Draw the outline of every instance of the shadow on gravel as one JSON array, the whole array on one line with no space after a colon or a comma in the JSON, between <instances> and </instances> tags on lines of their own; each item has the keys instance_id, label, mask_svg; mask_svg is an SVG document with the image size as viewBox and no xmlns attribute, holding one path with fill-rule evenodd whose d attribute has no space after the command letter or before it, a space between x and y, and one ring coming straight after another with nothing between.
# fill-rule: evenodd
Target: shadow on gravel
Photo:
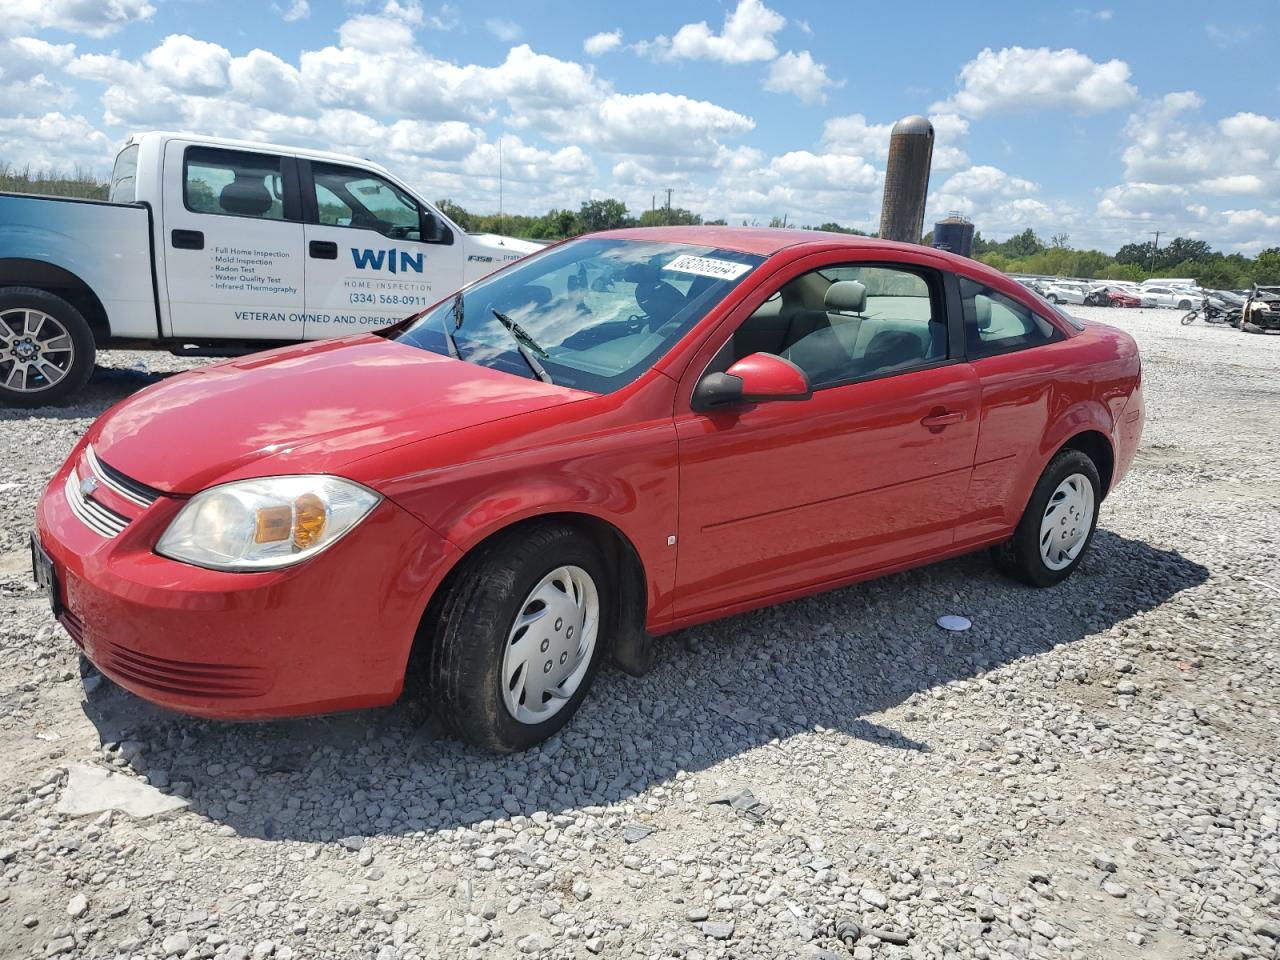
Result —
<instances>
[{"instance_id":1,"label":"shadow on gravel","mask_svg":"<svg viewBox=\"0 0 1280 960\"><path fill-rule=\"evenodd\" d=\"M35 419L61 420L95 418L114 404L146 387L183 372L179 370L160 372L144 370L140 364L132 367L96 367L87 385L66 404L28 408L10 407L0 408L0 420Z\"/></svg>"},{"instance_id":2,"label":"shadow on gravel","mask_svg":"<svg viewBox=\"0 0 1280 960\"><path fill-rule=\"evenodd\" d=\"M440 830L517 813L556 812L623 801L685 770L695 771L817 726L858 738L863 744L824 740L825 749L929 749L866 718L924 690L991 671L1005 663L1046 653L1156 607L1208 578L1208 570L1174 553L1100 529L1086 561L1068 582L1051 590L1031 590L997 576L983 554L966 557L682 632L661 642L658 667L639 681L605 670L578 716L560 736L525 754L497 758L444 739L422 700L408 696L389 709L263 724L220 724L166 713L105 682L88 696L84 709L105 742L133 739L148 745L133 764L142 772L165 771L174 790L189 791L195 810L247 837L317 841ZM975 623L966 634L946 634L933 622L942 613L964 613Z\"/></svg>"}]
</instances>

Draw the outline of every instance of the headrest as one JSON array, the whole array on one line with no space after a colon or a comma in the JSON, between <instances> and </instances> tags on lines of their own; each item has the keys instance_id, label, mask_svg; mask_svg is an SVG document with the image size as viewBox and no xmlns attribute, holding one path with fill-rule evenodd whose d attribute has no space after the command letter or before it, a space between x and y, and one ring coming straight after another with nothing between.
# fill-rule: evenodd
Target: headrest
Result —
<instances>
[{"instance_id":1,"label":"headrest","mask_svg":"<svg viewBox=\"0 0 1280 960\"><path fill-rule=\"evenodd\" d=\"M974 306L976 323L978 328L982 330L989 329L991 322L991 302L990 298L979 294L974 297Z\"/></svg>"},{"instance_id":2,"label":"headrest","mask_svg":"<svg viewBox=\"0 0 1280 960\"><path fill-rule=\"evenodd\" d=\"M651 320L664 323L670 320L682 309L686 306L686 299L680 291L668 283L659 281L638 284L635 293L637 303Z\"/></svg>"},{"instance_id":3,"label":"headrest","mask_svg":"<svg viewBox=\"0 0 1280 960\"><path fill-rule=\"evenodd\" d=\"M827 289L824 298L824 305L830 310L860 313L864 311L866 302L866 286L860 282L855 280L834 281Z\"/></svg>"},{"instance_id":4,"label":"headrest","mask_svg":"<svg viewBox=\"0 0 1280 960\"><path fill-rule=\"evenodd\" d=\"M235 180L223 188L219 196L219 206L228 213L245 216L261 216L271 209L273 201L272 195L265 185L260 174L254 175L247 172L237 171Z\"/></svg>"}]
</instances>

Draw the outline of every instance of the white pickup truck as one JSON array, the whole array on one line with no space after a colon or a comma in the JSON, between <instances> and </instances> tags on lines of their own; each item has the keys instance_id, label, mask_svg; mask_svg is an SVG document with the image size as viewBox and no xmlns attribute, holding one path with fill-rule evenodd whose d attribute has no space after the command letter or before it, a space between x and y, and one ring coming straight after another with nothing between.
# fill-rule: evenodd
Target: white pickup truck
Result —
<instances>
[{"instance_id":1,"label":"white pickup truck","mask_svg":"<svg viewBox=\"0 0 1280 960\"><path fill-rule=\"evenodd\" d=\"M181 134L147 133L130 138L116 158L107 202L0 193L0 403L33 406L57 401L81 389L91 375L97 348L159 349L186 355L229 356L300 341L333 337L391 324L504 264L540 248L536 243L491 235L469 235L381 166L361 159L319 151Z\"/></svg>"}]
</instances>

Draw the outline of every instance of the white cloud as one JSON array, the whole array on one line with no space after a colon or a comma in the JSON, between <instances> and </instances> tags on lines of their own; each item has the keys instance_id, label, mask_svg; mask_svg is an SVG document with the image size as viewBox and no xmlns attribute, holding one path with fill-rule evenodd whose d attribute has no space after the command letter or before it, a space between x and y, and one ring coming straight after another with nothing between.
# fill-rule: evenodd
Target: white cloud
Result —
<instances>
[{"instance_id":1,"label":"white cloud","mask_svg":"<svg viewBox=\"0 0 1280 960\"><path fill-rule=\"evenodd\" d=\"M1075 49L1052 50L1046 47L1031 49L1014 46L996 51L986 48L961 68L959 90L949 99L934 105L931 109L974 117L997 112L1019 110L1069 110L1079 113L1093 113L1126 105L1136 98L1137 90L1129 81L1130 69L1127 63L1116 58L1101 64Z\"/></svg>"},{"instance_id":2,"label":"white cloud","mask_svg":"<svg viewBox=\"0 0 1280 960\"><path fill-rule=\"evenodd\" d=\"M456 7L446 2L439 9L438 13L425 17L423 23L430 29L441 31L450 31L456 28L460 22L460 16Z\"/></svg>"},{"instance_id":3,"label":"white cloud","mask_svg":"<svg viewBox=\"0 0 1280 960\"><path fill-rule=\"evenodd\" d=\"M292 0L291 5L281 13L282 19L287 22L297 22L308 18L311 12L308 0Z\"/></svg>"},{"instance_id":4,"label":"white cloud","mask_svg":"<svg viewBox=\"0 0 1280 960\"><path fill-rule=\"evenodd\" d=\"M490 17L485 20L484 24L486 29L496 37L505 42L513 42L522 35L522 27L510 19L498 17Z\"/></svg>"},{"instance_id":5,"label":"white cloud","mask_svg":"<svg viewBox=\"0 0 1280 960\"><path fill-rule=\"evenodd\" d=\"M1013 176L996 167L988 165L978 165L954 174L941 185L938 192L943 195L961 194L977 198L1004 197L1013 198L1025 196L1038 191L1038 185L1029 180Z\"/></svg>"},{"instance_id":6,"label":"white cloud","mask_svg":"<svg viewBox=\"0 0 1280 960\"><path fill-rule=\"evenodd\" d=\"M778 53L772 37L786 25L786 18L768 7L760 0L738 0L737 7L726 16L721 32L716 34L705 20L683 25L671 39L661 35L653 41L636 44L638 52L651 53L660 58L713 60L728 63L741 63L772 60Z\"/></svg>"},{"instance_id":7,"label":"white cloud","mask_svg":"<svg viewBox=\"0 0 1280 960\"><path fill-rule=\"evenodd\" d=\"M29 165L34 168L66 170L71 167L84 166L91 169L98 167L111 152L112 142L81 115L69 116L59 112L50 112L40 116L26 117L0 117L0 157L17 166Z\"/></svg>"},{"instance_id":8,"label":"white cloud","mask_svg":"<svg viewBox=\"0 0 1280 960\"><path fill-rule=\"evenodd\" d=\"M826 66L813 60L808 50L799 53L787 52L770 63L763 84L765 90L781 94L788 93L795 95L804 103L826 102L826 88L843 86L843 81L837 83L828 76Z\"/></svg>"},{"instance_id":9,"label":"white cloud","mask_svg":"<svg viewBox=\"0 0 1280 960\"><path fill-rule=\"evenodd\" d=\"M1204 102L1192 90L1167 94L1131 115L1124 131L1129 141L1122 153L1126 180L1187 185L1211 193L1274 195L1280 190L1280 119L1249 112L1241 112L1208 124L1193 117Z\"/></svg>"},{"instance_id":10,"label":"white cloud","mask_svg":"<svg viewBox=\"0 0 1280 960\"><path fill-rule=\"evenodd\" d=\"M155 7L146 0L7 0L0 23L0 34L14 34L41 29L55 29L97 37L105 37L132 23L149 19L155 12Z\"/></svg>"},{"instance_id":11,"label":"white cloud","mask_svg":"<svg viewBox=\"0 0 1280 960\"><path fill-rule=\"evenodd\" d=\"M50 76L51 72L65 65L74 55L74 44L53 44L27 36L10 39L0 39L0 116L27 116L69 108L74 102L74 92L67 86Z\"/></svg>"},{"instance_id":12,"label":"white cloud","mask_svg":"<svg viewBox=\"0 0 1280 960\"><path fill-rule=\"evenodd\" d=\"M621 29L608 32L600 32L586 38L583 43L584 52L589 56L597 57L621 47L623 33Z\"/></svg>"}]
</instances>

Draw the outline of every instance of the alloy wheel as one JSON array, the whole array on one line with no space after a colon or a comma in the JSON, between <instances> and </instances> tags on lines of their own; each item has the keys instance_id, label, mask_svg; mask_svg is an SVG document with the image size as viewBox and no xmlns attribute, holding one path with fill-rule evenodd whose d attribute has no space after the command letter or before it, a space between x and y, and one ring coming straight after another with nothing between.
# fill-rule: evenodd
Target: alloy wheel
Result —
<instances>
[{"instance_id":1,"label":"alloy wheel","mask_svg":"<svg viewBox=\"0 0 1280 960\"><path fill-rule=\"evenodd\" d=\"M1070 565L1079 555L1091 531L1095 507L1095 495L1093 485L1085 475L1076 472L1065 478L1057 487L1049 499L1041 522L1039 544L1041 559L1050 570L1059 571Z\"/></svg>"},{"instance_id":2,"label":"alloy wheel","mask_svg":"<svg viewBox=\"0 0 1280 960\"><path fill-rule=\"evenodd\" d=\"M526 724L540 723L556 715L575 694L590 668L599 629L600 602L597 588L591 576L579 566L566 565L549 572L530 592L520 607L507 638L501 673L503 701L513 719Z\"/></svg>"},{"instance_id":3,"label":"alloy wheel","mask_svg":"<svg viewBox=\"0 0 1280 960\"><path fill-rule=\"evenodd\" d=\"M64 379L71 370L75 359L75 348L70 332L58 319L42 311L28 308L15 308L0 312L0 387L19 393L38 393L49 389Z\"/></svg>"}]
</instances>

